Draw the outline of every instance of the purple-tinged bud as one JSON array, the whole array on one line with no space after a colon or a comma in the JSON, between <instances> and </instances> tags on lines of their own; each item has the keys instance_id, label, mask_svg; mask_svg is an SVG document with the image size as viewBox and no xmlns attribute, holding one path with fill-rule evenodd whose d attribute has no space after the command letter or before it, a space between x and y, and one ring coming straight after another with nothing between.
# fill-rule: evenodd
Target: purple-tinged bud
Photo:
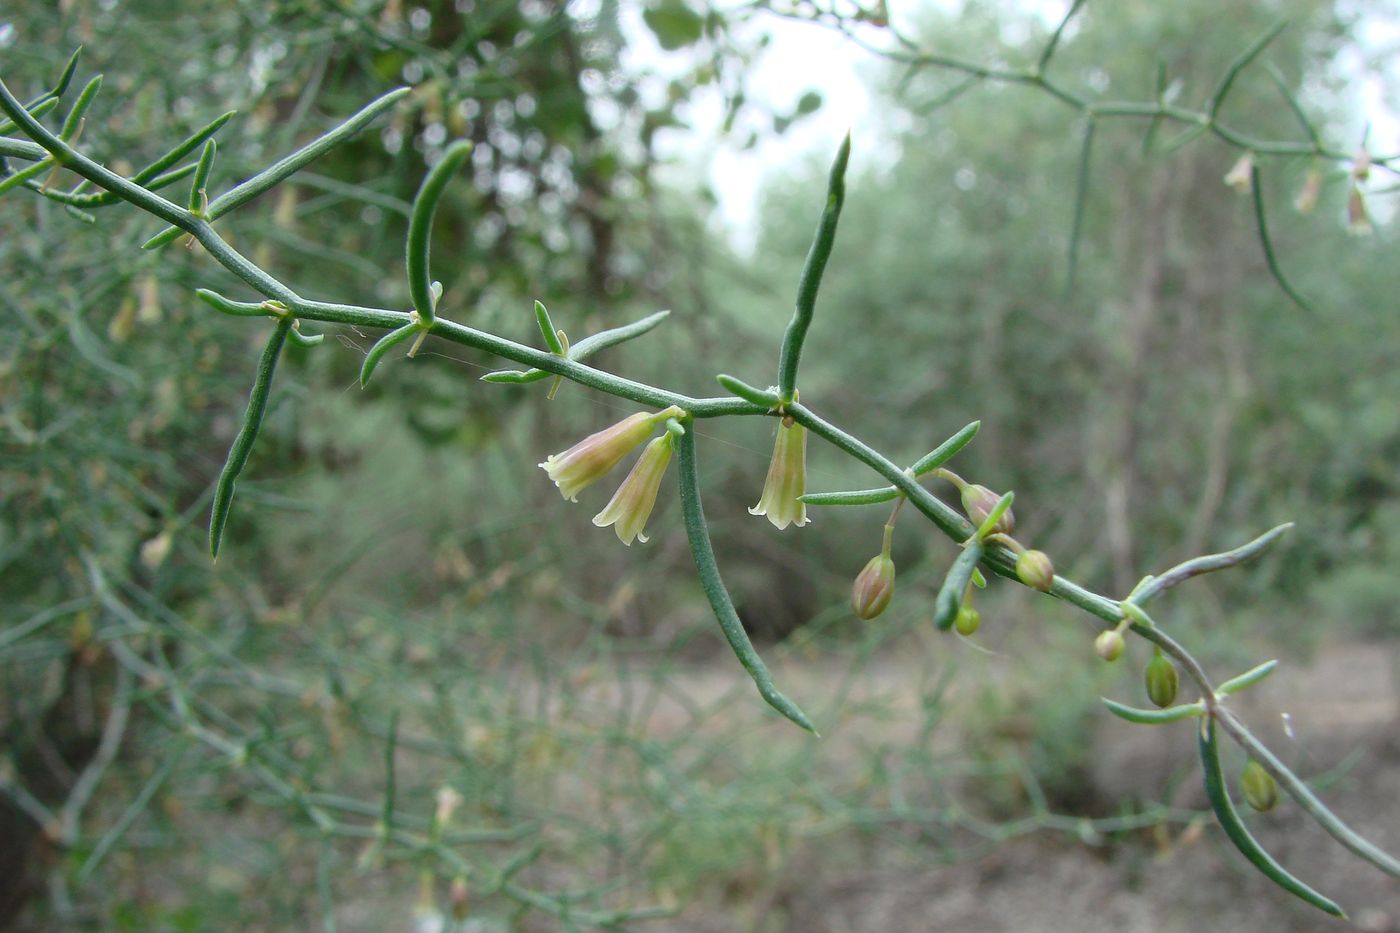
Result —
<instances>
[{"instance_id":1,"label":"purple-tinged bud","mask_svg":"<svg viewBox=\"0 0 1400 933\"><path fill-rule=\"evenodd\" d=\"M1020 581L1031 588L1044 592L1049 592L1054 580L1054 569L1051 560L1044 552L1037 550L1028 550L1021 554L1016 563L1015 570Z\"/></svg>"},{"instance_id":2,"label":"purple-tinged bud","mask_svg":"<svg viewBox=\"0 0 1400 933\"><path fill-rule=\"evenodd\" d=\"M957 632L965 637L973 635L980 626L980 612L971 606L964 603L959 609L954 621L954 626Z\"/></svg>"},{"instance_id":3,"label":"purple-tinged bud","mask_svg":"<svg viewBox=\"0 0 1400 933\"><path fill-rule=\"evenodd\" d=\"M1094 645L1095 651L1102 660L1109 662L1118 661L1125 649L1125 641L1119 632L1112 628L1101 633L1096 639Z\"/></svg>"},{"instance_id":4,"label":"purple-tinged bud","mask_svg":"<svg viewBox=\"0 0 1400 933\"><path fill-rule=\"evenodd\" d=\"M893 595L895 578L895 565L891 558L882 554L871 559L865 566L854 581L851 599L852 607L856 615L863 620L870 620L880 615L888 605Z\"/></svg>"},{"instance_id":5,"label":"purple-tinged bud","mask_svg":"<svg viewBox=\"0 0 1400 933\"><path fill-rule=\"evenodd\" d=\"M962 503L966 514L973 524L980 527L1000 500L1001 496L981 484L966 484L960 490ZM1000 517L989 533L1011 534L1014 530L1015 522L1013 511L1009 507Z\"/></svg>"},{"instance_id":6,"label":"purple-tinged bud","mask_svg":"<svg viewBox=\"0 0 1400 933\"><path fill-rule=\"evenodd\" d=\"M1252 188L1252 178L1254 162L1253 152L1245 152L1237 161L1223 179L1224 183L1242 194L1248 194Z\"/></svg>"},{"instance_id":7,"label":"purple-tinged bud","mask_svg":"<svg viewBox=\"0 0 1400 933\"><path fill-rule=\"evenodd\" d=\"M595 526L604 527L612 525L619 539L628 547L635 538L645 543L649 539L643 532L647 520L653 510L660 482L670 461L674 447L674 435L668 431L648 444L627 476L605 508L592 519Z\"/></svg>"},{"instance_id":8,"label":"purple-tinged bud","mask_svg":"<svg viewBox=\"0 0 1400 933\"><path fill-rule=\"evenodd\" d=\"M1257 761L1251 758L1246 765L1241 776L1241 788L1248 804L1257 811L1264 812L1270 810L1276 805L1278 797L1276 780Z\"/></svg>"},{"instance_id":9,"label":"purple-tinged bud","mask_svg":"<svg viewBox=\"0 0 1400 933\"><path fill-rule=\"evenodd\" d=\"M807 430L802 426L784 417L778 427L774 450L759 503L748 510L750 514L766 516L775 527L782 529L791 524L801 527L808 522L804 504L799 497L805 494Z\"/></svg>"},{"instance_id":10,"label":"purple-tinged bud","mask_svg":"<svg viewBox=\"0 0 1400 933\"><path fill-rule=\"evenodd\" d=\"M675 405L655 413L640 412L628 417L610 427L589 436L562 453L548 456L545 462L538 464L555 483L563 497L570 501L577 501L577 494L583 489L600 479L628 454L651 435L658 424L671 417L682 417L686 413Z\"/></svg>"},{"instance_id":11,"label":"purple-tinged bud","mask_svg":"<svg viewBox=\"0 0 1400 933\"><path fill-rule=\"evenodd\" d=\"M1173 663L1158 650L1154 654L1146 667L1144 676L1146 691L1149 698L1157 707L1164 708L1172 705L1176 698L1179 685L1179 675Z\"/></svg>"}]
</instances>

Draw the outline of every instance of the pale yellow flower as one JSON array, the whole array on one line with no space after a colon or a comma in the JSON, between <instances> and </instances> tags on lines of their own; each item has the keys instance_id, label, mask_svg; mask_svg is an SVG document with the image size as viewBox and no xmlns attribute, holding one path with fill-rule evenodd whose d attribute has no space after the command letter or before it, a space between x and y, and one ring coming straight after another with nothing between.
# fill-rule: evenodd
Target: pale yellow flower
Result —
<instances>
[{"instance_id":1,"label":"pale yellow flower","mask_svg":"<svg viewBox=\"0 0 1400 933\"><path fill-rule=\"evenodd\" d=\"M672 417L681 417L686 413L678 407L671 406L659 412L653 413L642 412L632 415L613 425L582 440L563 453L548 456L545 462L538 464L556 485L564 499L577 502L577 494L583 489L600 479L627 455L651 435L657 425Z\"/></svg>"},{"instance_id":2,"label":"pale yellow flower","mask_svg":"<svg viewBox=\"0 0 1400 933\"><path fill-rule=\"evenodd\" d=\"M622 543L629 546L635 538L644 543L650 539L642 532L654 506L660 482L670 461L674 447L674 436L669 431L649 443L624 481L605 508L592 519L594 525L601 527L612 526Z\"/></svg>"},{"instance_id":3,"label":"pale yellow flower","mask_svg":"<svg viewBox=\"0 0 1400 933\"><path fill-rule=\"evenodd\" d=\"M802 526L808 522L804 503L798 498L805 493L805 460L807 433L804 427L785 418L779 426L773 454L759 503L748 510L752 515L765 515L776 528L782 529L791 524Z\"/></svg>"}]
</instances>

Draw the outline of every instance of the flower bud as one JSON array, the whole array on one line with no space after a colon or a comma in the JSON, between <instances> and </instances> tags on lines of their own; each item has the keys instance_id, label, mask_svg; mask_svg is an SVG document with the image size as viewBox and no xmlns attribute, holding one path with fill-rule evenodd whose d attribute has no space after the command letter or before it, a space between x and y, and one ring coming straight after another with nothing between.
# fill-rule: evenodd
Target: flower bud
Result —
<instances>
[{"instance_id":1,"label":"flower bud","mask_svg":"<svg viewBox=\"0 0 1400 933\"><path fill-rule=\"evenodd\" d=\"M775 527L782 529L791 524L801 527L808 522L805 511L805 504L798 498L805 493L805 456L807 441L807 429L785 417L780 423L768 472L759 503L748 510L750 514L766 516Z\"/></svg>"},{"instance_id":2,"label":"flower bud","mask_svg":"<svg viewBox=\"0 0 1400 933\"><path fill-rule=\"evenodd\" d=\"M979 526L989 515L1002 497L981 484L965 484L960 491L964 511L973 524ZM1012 510L1008 508L1000 517L990 533L1010 534L1014 531L1015 521Z\"/></svg>"},{"instance_id":3,"label":"flower bud","mask_svg":"<svg viewBox=\"0 0 1400 933\"><path fill-rule=\"evenodd\" d=\"M1242 194L1248 194L1252 188L1252 179L1254 160L1252 152L1245 152L1237 161L1223 179L1224 183Z\"/></svg>"},{"instance_id":4,"label":"flower bud","mask_svg":"<svg viewBox=\"0 0 1400 933\"><path fill-rule=\"evenodd\" d=\"M1176 699L1179 683L1179 676L1174 664L1159 651L1155 651L1145 670L1145 686L1148 697L1159 708L1170 706Z\"/></svg>"},{"instance_id":5,"label":"flower bud","mask_svg":"<svg viewBox=\"0 0 1400 933\"><path fill-rule=\"evenodd\" d=\"M1044 552L1037 550L1028 550L1020 555L1015 566L1016 574L1022 583L1041 592L1050 592L1054 577L1054 569L1051 560Z\"/></svg>"},{"instance_id":6,"label":"flower bud","mask_svg":"<svg viewBox=\"0 0 1400 933\"><path fill-rule=\"evenodd\" d=\"M969 605L965 604L959 608L954 622L954 626L959 635L970 636L976 632L980 626L980 612Z\"/></svg>"},{"instance_id":7,"label":"flower bud","mask_svg":"<svg viewBox=\"0 0 1400 933\"><path fill-rule=\"evenodd\" d=\"M1123 653L1125 649L1125 642L1121 634L1112 628L1101 633L1096 639L1094 644L1095 650L1099 657L1108 662L1116 661Z\"/></svg>"},{"instance_id":8,"label":"flower bud","mask_svg":"<svg viewBox=\"0 0 1400 933\"><path fill-rule=\"evenodd\" d=\"M1278 797L1276 780L1257 761L1251 758L1244 769L1241 778L1241 787L1246 800L1251 807L1257 811L1264 812L1270 810L1276 805Z\"/></svg>"},{"instance_id":9,"label":"flower bud","mask_svg":"<svg viewBox=\"0 0 1400 933\"><path fill-rule=\"evenodd\" d=\"M893 560L884 553L871 559L865 566L854 581L851 599L852 607L856 615L863 620L871 620L882 613L892 598L895 578L895 568Z\"/></svg>"}]
</instances>

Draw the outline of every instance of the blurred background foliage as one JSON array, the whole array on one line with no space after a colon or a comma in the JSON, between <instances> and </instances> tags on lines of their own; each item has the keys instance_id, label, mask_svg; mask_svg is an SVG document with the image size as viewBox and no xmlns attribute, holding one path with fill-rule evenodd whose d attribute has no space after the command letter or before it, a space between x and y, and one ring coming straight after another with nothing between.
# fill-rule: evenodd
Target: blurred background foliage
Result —
<instances>
[{"instance_id":1,"label":"blurred background foliage","mask_svg":"<svg viewBox=\"0 0 1400 933\"><path fill-rule=\"evenodd\" d=\"M677 910L687 928L815 928L825 882L870 865L922 866L971 860L1011 838L1042 830L1119 853L1190 844L1201 821L1172 745L1114 776L1098 765L1099 693L1138 690L1133 663L1109 670L1089 657L1091 630L1066 610L993 585L976 648L929 634L930 596L955 548L908 517L895 537L900 596L878 623L856 625L845 603L851 578L878 548L883 511L821 511L805 532L779 534L744 510L758 498L772 427L756 418L700 425L704 484L719 558L744 620L828 738L815 744L767 714L713 632L667 492L646 547L623 549L559 497L533 464L628 412L580 389L480 385L493 360L445 345L387 364L364 392L355 379L372 334L338 332L319 349L289 349L217 566L204 549L209 490L238 424L264 326L214 315L191 300L194 287L240 288L196 250L139 251L157 224L120 205L86 226L53 203L13 190L0 209L0 507L0 730L0 921L33 928L402 927L454 923L586 926ZM896 459L912 460L971 419L984 425L958 471L1016 496L1022 530L1074 580L1123 593L1144 573L1295 519L1293 540L1265 561L1176 598L1170 615L1219 671L1328 638L1394 644L1400 413L1400 269L1389 258L1394 175L1376 169L1368 193L1376 234L1352 236L1345 223L1349 165L1260 159L1276 251L1312 310L1293 305L1267 273L1249 201L1221 183L1240 153L1207 136L1174 150L1142 120L1102 121L1095 138L1073 289L1066 282L1082 124L1044 92L871 60L884 133L855 174L804 362L803 399ZM439 211L433 254L448 317L528 340L538 297L574 339L666 306L675 312L659 332L598 358L600 366L692 394L714 394L716 370L766 385L820 202L828 150L771 172L753 251L739 249L715 222L702 166L664 173L662 139L704 94L779 131L821 107L815 92L784 113L756 102L745 76L764 48L765 9L653 0L639 18L671 78L630 57L619 3L256 0L204 5L66 0L0 15L3 78L24 99L50 84L73 47L107 82L81 138L90 154L127 173L229 108L213 185L230 186L399 83L415 92L385 120L219 226L234 244L307 296L406 306L401 267L407 208L427 163L456 137L477 146ZM1367 117L1335 62L1373 11L1321 2L1189 3L1092 4L1066 35L1052 67L1069 83L1103 97L1151 101L1159 61L1186 102L1207 97L1227 63L1280 14L1291 23L1265 56L1327 138L1349 148ZM1055 20L1010 3L931 6L916 15L918 36L981 62L1034 60ZM1273 81L1247 72L1223 115L1258 138L1297 139L1301 132ZM865 470L812 445L809 489L870 486ZM1327 180L1313 213L1291 206L1313 167ZM780 14L831 21L827 8L802 3ZM1262 893L1286 924L1302 915Z\"/></svg>"}]
</instances>

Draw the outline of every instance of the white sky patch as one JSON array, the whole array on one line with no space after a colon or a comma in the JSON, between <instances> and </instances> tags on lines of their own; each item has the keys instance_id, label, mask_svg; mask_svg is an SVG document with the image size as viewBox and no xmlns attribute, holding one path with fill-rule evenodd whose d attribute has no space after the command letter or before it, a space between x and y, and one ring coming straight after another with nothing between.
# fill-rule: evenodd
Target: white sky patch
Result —
<instances>
[{"instance_id":1,"label":"white sky patch","mask_svg":"<svg viewBox=\"0 0 1400 933\"><path fill-rule=\"evenodd\" d=\"M741 117L727 136L720 133L725 117L723 96L712 85L695 90L679 113L687 127L659 132L655 144L664 163L660 176L691 186L697 174L705 179L718 197L717 222L735 245L745 252L753 247L763 192L770 178L780 177L787 167L814 157L829 159L846 130L852 131L852 166L857 169L880 165L898 156L888 137L901 126L898 114L876 113L869 83L879 66L877 57L830 28L762 14L732 27L737 36L750 41L767 32L772 39L751 67L745 85L751 101L761 106ZM1355 0L1367 11L1335 66L1348 87L1343 96L1370 122L1369 150L1386 156L1400 151L1400 103L1395 96L1400 70L1386 51L1400 46L1400 15L1369 7L1366 0ZM694 60L689 52L663 52L642 18L642 3L623 3L620 14L628 40L623 67L657 78L643 93L653 104L660 102L668 79L685 73ZM820 92L824 103L818 111L795 122L783 135L774 133L763 112L790 113L804 92ZM911 19L919 10L934 6L956 10L959 0L890 3L890 17L908 33L914 31ZM1070 0L1026 0L1024 5L1052 29L1070 7ZM1325 131L1329 142L1344 148L1360 143L1360 126L1353 141L1336 137L1346 129L1336 125ZM864 27L863 37L876 46L889 46L890 38L874 27ZM1067 41L1077 33L1080 24L1074 21L1064 33ZM752 130L758 139L751 148L742 147ZM976 51L961 50L976 61Z\"/></svg>"},{"instance_id":2,"label":"white sky patch","mask_svg":"<svg viewBox=\"0 0 1400 933\"><path fill-rule=\"evenodd\" d=\"M740 118L727 136L720 135L726 112L720 91L712 86L698 89L680 113L688 128L659 132L655 143L671 177L683 179L701 172L718 197L718 220L739 248L750 249L756 236L756 219L766 178L815 152L833 155L847 130L853 132L853 164L867 163L876 149L877 121L871 111L871 95L859 71L872 57L833 30L771 16L759 16L735 28L747 40L766 32L772 37L745 77L749 100L757 106ZM629 41L627 66L667 78L684 70L674 57L662 51L642 20L640 6L627 5L621 14ZM822 108L795 121L783 135L775 134L763 112L791 113L802 95L810 90L822 94ZM751 129L758 139L750 149L742 148Z\"/></svg>"}]
</instances>

